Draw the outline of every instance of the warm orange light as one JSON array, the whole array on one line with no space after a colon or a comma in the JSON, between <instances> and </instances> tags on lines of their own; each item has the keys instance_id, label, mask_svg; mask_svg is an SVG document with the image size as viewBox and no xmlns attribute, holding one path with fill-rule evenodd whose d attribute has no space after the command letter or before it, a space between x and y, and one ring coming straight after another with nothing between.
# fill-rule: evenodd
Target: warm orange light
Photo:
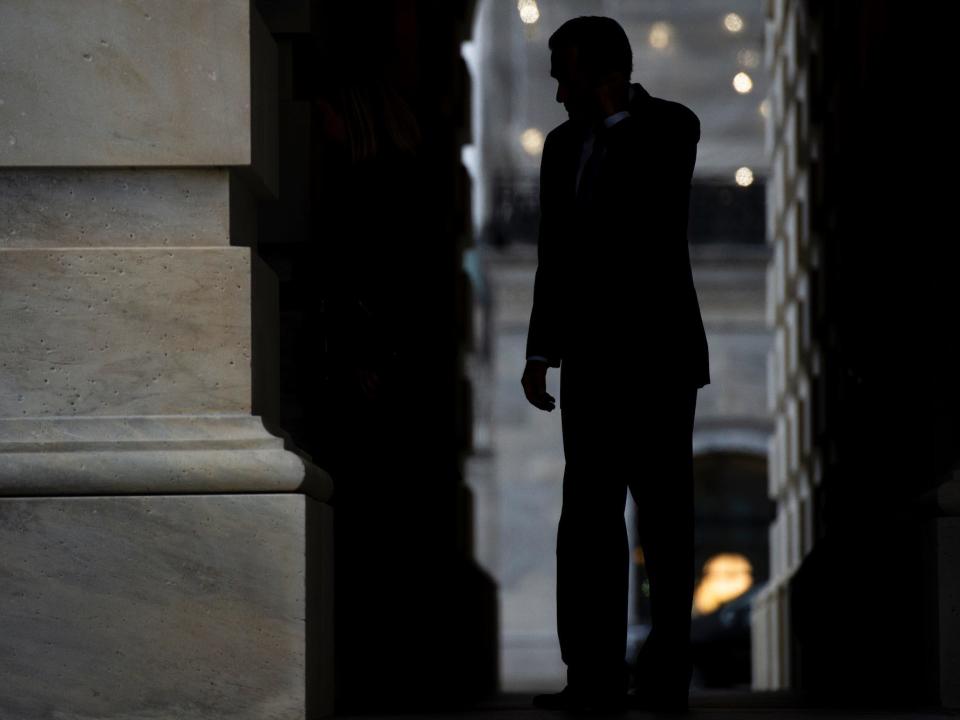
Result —
<instances>
[{"instance_id":1,"label":"warm orange light","mask_svg":"<svg viewBox=\"0 0 960 720\"><path fill-rule=\"evenodd\" d=\"M712 557L704 565L703 574L694 593L694 608L697 613L704 614L712 612L722 604L739 596L748 590L753 584L751 563L744 555L732 553L722 553Z\"/></svg>"}]
</instances>

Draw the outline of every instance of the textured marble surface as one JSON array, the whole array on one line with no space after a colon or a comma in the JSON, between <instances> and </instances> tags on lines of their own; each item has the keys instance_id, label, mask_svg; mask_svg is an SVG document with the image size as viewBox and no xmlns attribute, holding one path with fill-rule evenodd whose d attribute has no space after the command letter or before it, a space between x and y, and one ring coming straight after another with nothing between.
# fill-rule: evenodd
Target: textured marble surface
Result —
<instances>
[{"instance_id":1,"label":"textured marble surface","mask_svg":"<svg viewBox=\"0 0 960 720\"><path fill-rule=\"evenodd\" d=\"M146 0L131 2L101 0L45 0L41 2L0 2L0 166L247 165L251 160L251 0L220 0L213 2Z\"/></svg>"},{"instance_id":2,"label":"textured marble surface","mask_svg":"<svg viewBox=\"0 0 960 720\"><path fill-rule=\"evenodd\" d=\"M180 168L88 168L52 169L21 168L0 170L0 247L19 248L114 246L125 247L148 246L225 246L230 244L229 204L230 178L228 169Z\"/></svg>"},{"instance_id":3,"label":"textured marble surface","mask_svg":"<svg viewBox=\"0 0 960 720\"><path fill-rule=\"evenodd\" d=\"M117 415L243 413L251 411L251 252L248 247L42 250L0 249L0 404L0 416Z\"/></svg>"},{"instance_id":4,"label":"textured marble surface","mask_svg":"<svg viewBox=\"0 0 960 720\"><path fill-rule=\"evenodd\" d=\"M329 713L331 697L331 602L321 602L329 592L332 513L329 507L299 494L0 499L0 579L0 677L0 717L21 720L217 720L291 720Z\"/></svg>"}]
</instances>

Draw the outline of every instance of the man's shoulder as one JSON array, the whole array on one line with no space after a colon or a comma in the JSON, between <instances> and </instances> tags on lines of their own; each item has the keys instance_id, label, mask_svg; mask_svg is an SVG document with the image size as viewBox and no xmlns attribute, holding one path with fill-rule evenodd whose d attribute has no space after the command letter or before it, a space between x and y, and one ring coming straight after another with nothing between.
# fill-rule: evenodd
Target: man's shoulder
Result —
<instances>
[{"instance_id":1,"label":"man's shoulder","mask_svg":"<svg viewBox=\"0 0 960 720\"><path fill-rule=\"evenodd\" d=\"M555 127L547 133L544 143L545 150L549 146L556 146L573 143L578 143L582 142L582 130L577 127L570 119Z\"/></svg>"},{"instance_id":2,"label":"man's shoulder","mask_svg":"<svg viewBox=\"0 0 960 720\"><path fill-rule=\"evenodd\" d=\"M649 100L649 112L664 129L675 133L694 142L699 142L701 130L699 118L693 110L679 102L651 96Z\"/></svg>"}]
</instances>

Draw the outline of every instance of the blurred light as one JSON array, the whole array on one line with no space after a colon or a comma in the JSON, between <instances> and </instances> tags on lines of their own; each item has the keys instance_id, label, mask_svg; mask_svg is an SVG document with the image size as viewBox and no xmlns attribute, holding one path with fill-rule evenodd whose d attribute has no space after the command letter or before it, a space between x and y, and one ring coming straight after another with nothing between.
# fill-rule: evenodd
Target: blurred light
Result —
<instances>
[{"instance_id":1,"label":"blurred light","mask_svg":"<svg viewBox=\"0 0 960 720\"><path fill-rule=\"evenodd\" d=\"M650 46L656 49L665 49L670 43L672 35L672 28L667 22L655 22L651 27L648 37L648 41Z\"/></svg>"},{"instance_id":2,"label":"blurred light","mask_svg":"<svg viewBox=\"0 0 960 720\"><path fill-rule=\"evenodd\" d=\"M742 18L737 13L729 13L724 18L724 26L729 32L734 33L741 31L744 25Z\"/></svg>"},{"instance_id":3,"label":"blurred light","mask_svg":"<svg viewBox=\"0 0 960 720\"><path fill-rule=\"evenodd\" d=\"M526 24L532 24L537 22L540 17L540 12L536 0L518 0L517 6L522 22Z\"/></svg>"},{"instance_id":4,"label":"blurred light","mask_svg":"<svg viewBox=\"0 0 960 720\"><path fill-rule=\"evenodd\" d=\"M749 93L753 86L752 80L748 74L744 72L739 72L734 76L732 83L734 88L738 93L743 94Z\"/></svg>"},{"instance_id":5,"label":"blurred light","mask_svg":"<svg viewBox=\"0 0 960 720\"><path fill-rule=\"evenodd\" d=\"M738 169L735 174L735 181L739 186L744 187L750 186L754 180L754 176L751 169L745 166Z\"/></svg>"},{"instance_id":6,"label":"blurred light","mask_svg":"<svg viewBox=\"0 0 960 720\"><path fill-rule=\"evenodd\" d=\"M753 585L752 568L748 559L742 555L733 553L723 553L714 556L705 563L702 576L694 593L694 607L696 611L703 614L713 612L722 604L743 594Z\"/></svg>"},{"instance_id":7,"label":"blurred light","mask_svg":"<svg viewBox=\"0 0 960 720\"><path fill-rule=\"evenodd\" d=\"M526 153L532 156L539 155L542 151L545 139L543 134L538 128L529 128L522 133L520 139L521 145Z\"/></svg>"},{"instance_id":8,"label":"blurred light","mask_svg":"<svg viewBox=\"0 0 960 720\"><path fill-rule=\"evenodd\" d=\"M743 49L738 52L737 57L738 63L742 66L748 68L756 68L759 63L759 54L755 51L747 49Z\"/></svg>"},{"instance_id":9,"label":"blurred light","mask_svg":"<svg viewBox=\"0 0 960 720\"><path fill-rule=\"evenodd\" d=\"M761 115L765 118L769 115L770 103L769 99L764 99L759 105L758 109Z\"/></svg>"}]
</instances>

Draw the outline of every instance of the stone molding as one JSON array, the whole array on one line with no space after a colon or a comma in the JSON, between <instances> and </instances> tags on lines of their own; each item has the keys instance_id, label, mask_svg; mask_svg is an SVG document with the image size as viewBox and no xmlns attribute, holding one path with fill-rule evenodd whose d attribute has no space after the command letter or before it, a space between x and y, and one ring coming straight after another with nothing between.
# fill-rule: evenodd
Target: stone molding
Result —
<instances>
[{"instance_id":1,"label":"stone molding","mask_svg":"<svg viewBox=\"0 0 960 720\"><path fill-rule=\"evenodd\" d=\"M0 496L105 495L213 493L302 492L320 502L328 501L332 493L331 477L311 462L309 457L268 431L259 417L247 415L195 415L187 416L0 418Z\"/></svg>"}]
</instances>

